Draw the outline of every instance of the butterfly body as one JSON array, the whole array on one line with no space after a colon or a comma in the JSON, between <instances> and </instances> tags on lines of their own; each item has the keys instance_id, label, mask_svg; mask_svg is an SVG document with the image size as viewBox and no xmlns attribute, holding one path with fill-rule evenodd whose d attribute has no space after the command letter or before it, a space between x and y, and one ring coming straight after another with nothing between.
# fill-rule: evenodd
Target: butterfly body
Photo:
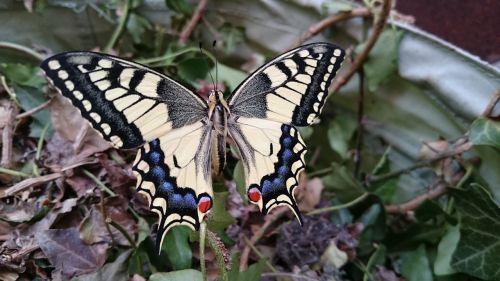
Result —
<instances>
[{"instance_id":1,"label":"butterfly body","mask_svg":"<svg viewBox=\"0 0 500 281\"><path fill-rule=\"evenodd\" d=\"M344 51L336 46L328 43L314 43L296 48L277 57L258 69L241 83L226 102L220 91L211 92L208 102L175 80L142 65L109 55L89 52L71 52L59 54L45 60L41 66L54 87L73 104L90 123L92 127L117 148L140 148L132 168L137 178L137 190L147 198L152 211L159 215L157 242L158 252L168 230L177 225L185 225L196 230L213 205L212 172L219 174L225 165L226 139L229 135L236 145L244 168L246 179L247 196L250 202L257 204L264 214L281 205L289 207L301 221L300 213L294 198L294 190L298 185L299 173L304 170L306 147L296 127L310 125L317 119L325 103L329 86L344 58Z\"/></svg>"}]
</instances>

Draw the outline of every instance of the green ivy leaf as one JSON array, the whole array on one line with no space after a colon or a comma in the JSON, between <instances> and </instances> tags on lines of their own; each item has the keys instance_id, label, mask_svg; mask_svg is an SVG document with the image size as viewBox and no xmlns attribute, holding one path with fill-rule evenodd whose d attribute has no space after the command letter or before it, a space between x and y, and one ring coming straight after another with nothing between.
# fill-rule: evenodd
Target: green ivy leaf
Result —
<instances>
[{"instance_id":1,"label":"green ivy leaf","mask_svg":"<svg viewBox=\"0 0 500 281\"><path fill-rule=\"evenodd\" d=\"M357 125L356 121L352 117L339 115L335 119L330 122L327 134L330 145L331 148L340 155L343 159L347 159L349 150L349 143L356 129Z\"/></svg>"},{"instance_id":2,"label":"green ivy leaf","mask_svg":"<svg viewBox=\"0 0 500 281\"><path fill-rule=\"evenodd\" d=\"M434 271L436 275L448 275L452 274L456 272L451 266L452 256L456 248L460 238L459 226L449 226L445 234L442 238L438 246L438 249L435 261L434 262Z\"/></svg>"},{"instance_id":3,"label":"green ivy leaf","mask_svg":"<svg viewBox=\"0 0 500 281\"><path fill-rule=\"evenodd\" d=\"M400 42L404 34L403 31L391 29L386 29L380 36L375 45L370 52L367 61L362 65L368 82L368 89L373 92L394 73L397 71L398 63L398 51ZM357 54L364 49L364 45L360 45L356 50Z\"/></svg>"},{"instance_id":4,"label":"green ivy leaf","mask_svg":"<svg viewBox=\"0 0 500 281\"><path fill-rule=\"evenodd\" d=\"M190 4L187 0L165 0L167 7L178 13L186 15L190 15L192 14L194 10L194 6Z\"/></svg>"},{"instance_id":5,"label":"green ivy leaf","mask_svg":"<svg viewBox=\"0 0 500 281\"><path fill-rule=\"evenodd\" d=\"M236 184L236 188L238 192L245 201L247 197L246 194L246 187L244 169L242 161L238 161L235 166L233 173L233 178Z\"/></svg>"},{"instance_id":6,"label":"green ivy leaf","mask_svg":"<svg viewBox=\"0 0 500 281\"><path fill-rule=\"evenodd\" d=\"M178 74L181 78L187 82L191 83L191 85L196 85L197 80L202 80L206 78L210 69L205 58L189 58L182 61L178 64Z\"/></svg>"},{"instance_id":7,"label":"green ivy leaf","mask_svg":"<svg viewBox=\"0 0 500 281\"><path fill-rule=\"evenodd\" d=\"M332 163L332 173L329 175L322 178L323 183L324 183L326 188L330 190L335 192L341 202L345 203L351 201L360 196L366 191L363 186L358 180L353 177L352 172L345 167L337 163Z\"/></svg>"},{"instance_id":8,"label":"green ivy leaf","mask_svg":"<svg viewBox=\"0 0 500 281\"><path fill-rule=\"evenodd\" d=\"M500 280L500 272L498 268L500 261L500 237L498 234L500 231L500 208L495 202L487 190L478 184L471 184L469 188L464 190L454 189L451 190L452 194L456 201L456 209L461 218L460 229L460 240L452 259L452 267L457 270L482 279L491 280Z\"/></svg>"},{"instance_id":9,"label":"green ivy leaf","mask_svg":"<svg viewBox=\"0 0 500 281\"><path fill-rule=\"evenodd\" d=\"M245 281L261 281L261 275L266 266L265 260L260 258L259 262L252 264L245 272L240 272L238 266L232 266L231 270L228 275L230 280ZM240 259L239 253L232 256L233 265L239 264L239 257Z\"/></svg>"},{"instance_id":10,"label":"green ivy leaf","mask_svg":"<svg viewBox=\"0 0 500 281\"><path fill-rule=\"evenodd\" d=\"M45 83L44 78L38 75L39 69L38 67L26 64L14 63L5 63L1 65L1 71L10 82L13 82L19 85L31 87L36 88L41 88Z\"/></svg>"},{"instance_id":11,"label":"green ivy leaf","mask_svg":"<svg viewBox=\"0 0 500 281\"><path fill-rule=\"evenodd\" d=\"M219 192L214 194L214 198L213 207L210 213L210 219L208 222L208 228L213 231L217 231L222 230L226 228L230 225L235 223L237 221L226 211L226 204L227 198L229 194L228 192Z\"/></svg>"},{"instance_id":12,"label":"green ivy leaf","mask_svg":"<svg viewBox=\"0 0 500 281\"><path fill-rule=\"evenodd\" d=\"M408 281L432 281L433 279L432 273L426 251L425 247L422 243L416 250L409 253L403 256L401 267L401 272Z\"/></svg>"},{"instance_id":13,"label":"green ivy leaf","mask_svg":"<svg viewBox=\"0 0 500 281\"><path fill-rule=\"evenodd\" d=\"M183 270L168 272L155 273L150 276L149 281L187 281L185 280L194 281L199 281L203 280L201 272L197 270L191 269L187 269Z\"/></svg>"},{"instance_id":14,"label":"green ivy leaf","mask_svg":"<svg viewBox=\"0 0 500 281\"><path fill-rule=\"evenodd\" d=\"M134 43L139 44L142 40L141 41L142 36L146 30L151 29L152 27L148 20L145 18L135 13L131 13L128 18L126 27L128 32L131 36Z\"/></svg>"},{"instance_id":15,"label":"green ivy leaf","mask_svg":"<svg viewBox=\"0 0 500 281\"><path fill-rule=\"evenodd\" d=\"M178 270L191 268L192 264L192 252L189 243L188 239L190 234L193 231L187 227L182 226L178 226L173 228L167 233L162 246L162 250L166 253L169 260L174 270Z\"/></svg>"},{"instance_id":16,"label":"green ivy leaf","mask_svg":"<svg viewBox=\"0 0 500 281\"><path fill-rule=\"evenodd\" d=\"M23 110L27 111L35 107L40 105L46 101L46 98L40 90L30 87L19 86L15 84L13 88L20 103ZM39 138L41 135L41 133L47 124L51 122L50 119L50 114L48 110L44 109L32 115L32 122L30 125L30 137ZM52 135L53 131L50 127L49 130L45 136L46 140Z\"/></svg>"},{"instance_id":17,"label":"green ivy leaf","mask_svg":"<svg viewBox=\"0 0 500 281\"><path fill-rule=\"evenodd\" d=\"M495 147L500 148L500 121L496 121L486 118L479 118L474 121L469 131L469 139L472 144L477 145L486 145Z\"/></svg>"}]
</instances>

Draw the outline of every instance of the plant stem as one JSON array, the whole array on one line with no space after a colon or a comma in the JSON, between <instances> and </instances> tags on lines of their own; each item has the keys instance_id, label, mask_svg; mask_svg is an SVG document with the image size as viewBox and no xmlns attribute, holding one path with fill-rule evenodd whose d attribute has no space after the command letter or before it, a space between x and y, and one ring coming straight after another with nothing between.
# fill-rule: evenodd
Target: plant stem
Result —
<instances>
[{"instance_id":1,"label":"plant stem","mask_svg":"<svg viewBox=\"0 0 500 281\"><path fill-rule=\"evenodd\" d=\"M125 0L125 3L122 16L120 18L119 22L112 35L109 41L104 49L105 52L109 52L112 50L122 33L128 20L130 9L130 4L131 0Z\"/></svg>"},{"instance_id":2,"label":"plant stem","mask_svg":"<svg viewBox=\"0 0 500 281\"><path fill-rule=\"evenodd\" d=\"M44 139L45 141L45 136L51 124L49 123L47 123L47 124L43 129L41 133L40 137L37 144L37 149L35 157L36 160L39 160L41 155L43 145Z\"/></svg>"},{"instance_id":3,"label":"plant stem","mask_svg":"<svg viewBox=\"0 0 500 281\"><path fill-rule=\"evenodd\" d=\"M106 223L110 224L111 225L119 231L127 240L134 249L138 248L137 247L137 246L135 243L135 242L126 230L119 224L114 221L110 218L106 218Z\"/></svg>"},{"instance_id":4,"label":"plant stem","mask_svg":"<svg viewBox=\"0 0 500 281\"><path fill-rule=\"evenodd\" d=\"M219 270L220 276L220 280L225 281L229 281L227 272L226 267L227 255L228 257L227 250L223 243L217 235L213 232L209 230L208 229L207 234L208 242L210 247L214 250L218 268Z\"/></svg>"},{"instance_id":5,"label":"plant stem","mask_svg":"<svg viewBox=\"0 0 500 281\"><path fill-rule=\"evenodd\" d=\"M344 204L333 206L317 209L310 212L305 215L309 215L308 216L320 214L327 212L330 212L346 208L353 206L362 201L370 194L368 193L363 193L362 195L358 197L351 201Z\"/></svg>"},{"instance_id":6,"label":"plant stem","mask_svg":"<svg viewBox=\"0 0 500 281\"><path fill-rule=\"evenodd\" d=\"M266 264L270 270L274 272L278 272L278 270L269 262L268 258L263 255L255 246L255 245L251 243L251 242L248 238L244 237L245 242L258 257L265 260Z\"/></svg>"},{"instance_id":7,"label":"plant stem","mask_svg":"<svg viewBox=\"0 0 500 281\"><path fill-rule=\"evenodd\" d=\"M43 61L44 57L40 54L32 49L25 46L14 43L4 41L0 41L0 48L3 48L10 49L24 53L30 56L38 61Z\"/></svg>"},{"instance_id":8,"label":"plant stem","mask_svg":"<svg viewBox=\"0 0 500 281\"><path fill-rule=\"evenodd\" d=\"M116 194L111 190L95 176L87 170L83 169L83 173L93 180L101 190L106 192L107 193L111 196L116 196Z\"/></svg>"},{"instance_id":9,"label":"plant stem","mask_svg":"<svg viewBox=\"0 0 500 281\"><path fill-rule=\"evenodd\" d=\"M199 229L200 237L199 247L200 259L200 267L203 278L204 281L207 281L207 274L205 260L205 247L206 227L206 222L203 221L200 226L200 231Z\"/></svg>"},{"instance_id":10,"label":"plant stem","mask_svg":"<svg viewBox=\"0 0 500 281\"><path fill-rule=\"evenodd\" d=\"M31 175L23 172L12 170L6 168L0 167L0 173L8 174L9 175L23 177L27 178L31 177Z\"/></svg>"}]
</instances>

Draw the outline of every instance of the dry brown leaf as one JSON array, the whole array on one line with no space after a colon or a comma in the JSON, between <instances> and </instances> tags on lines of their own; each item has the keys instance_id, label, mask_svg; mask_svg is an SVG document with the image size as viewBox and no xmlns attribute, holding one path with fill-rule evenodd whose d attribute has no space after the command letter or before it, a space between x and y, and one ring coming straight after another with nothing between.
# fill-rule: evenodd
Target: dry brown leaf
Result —
<instances>
[{"instance_id":1,"label":"dry brown leaf","mask_svg":"<svg viewBox=\"0 0 500 281\"><path fill-rule=\"evenodd\" d=\"M65 279L70 279L75 276L96 271L103 265L107 257L106 251L108 246L105 243L90 245L85 244L79 237L79 232L77 228L69 228L67 229L51 229L37 233L36 237L41 248L51 263L56 269L61 271Z\"/></svg>"},{"instance_id":2,"label":"dry brown leaf","mask_svg":"<svg viewBox=\"0 0 500 281\"><path fill-rule=\"evenodd\" d=\"M306 182L308 183L302 188L298 190L301 192L297 192L301 196L297 196L298 200L298 205L300 210L305 213L314 210L319 203L321 199L322 189L323 191L324 186L320 178L314 178Z\"/></svg>"}]
</instances>

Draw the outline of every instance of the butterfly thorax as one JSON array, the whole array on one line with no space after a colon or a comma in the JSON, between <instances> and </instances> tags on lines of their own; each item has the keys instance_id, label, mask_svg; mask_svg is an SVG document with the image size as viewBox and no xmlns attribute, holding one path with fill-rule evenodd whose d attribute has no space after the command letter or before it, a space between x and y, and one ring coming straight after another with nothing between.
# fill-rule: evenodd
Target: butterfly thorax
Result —
<instances>
[{"instance_id":1,"label":"butterfly thorax","mask_svg":"<svg viewBox=\"0 0 500 281\"><path fill-rule=\"evenodd\" d=\"M225 164L226 143L227 129L227 121L229 113L229 107L224 99L221 91L212 91L209 96L208 105L209 110L208 114L209 118L212 122L213 126L211 141L212 148L211 150L212 166L212 170L216 175L220 174Z\"/></svg>"}]
</instances>

